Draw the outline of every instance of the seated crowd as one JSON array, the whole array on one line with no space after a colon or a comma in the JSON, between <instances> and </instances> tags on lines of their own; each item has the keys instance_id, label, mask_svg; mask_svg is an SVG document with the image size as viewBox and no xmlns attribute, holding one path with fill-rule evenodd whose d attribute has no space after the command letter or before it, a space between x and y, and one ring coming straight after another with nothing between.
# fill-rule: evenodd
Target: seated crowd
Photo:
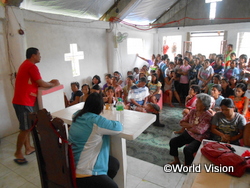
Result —
<instances>
[{"instance_id":1,"label":"seated crowd","mask_svg":"<svg viewBox=\"0 0 250 188\"><path fill-rule=\"evenodd\" d=\"M164 127L159 120L159 115L160 107L158 104L161 97L168 102L171 107L174 107L173 102L178 102L180 106L185 106L183 113L183 118L180 122L181 130L175 132L176 136L170 140L170 153L174 158L173 165L181 163L178 157L178 148L184 146L185 165L191 165L194 158L194 154L198 149L201 143L202 139L210 139L218 141L250 147L250 114L249 109L250 87L250 58L247 63L247 55L243 54L238 57L232 50L231 43L228 47L229 55L215 54L210 54L209 59L200 54L193 56L191 52L186 52L184 59L179 53L171 62L167 54L161 56L159 53L156 57L154 54L150 60L142 57L137 54L137 57L147 62L147 65L143 65L141 69L134 67L132 71L128 71L126 79L123 78L120 72L116 71L112 74L106 74L105 79L106 83L101 87L101 80L99 76L95 75L92 80L92 87L87 84L83 84L80 91L79 83L75 82L71 83L72 92L71 99L66 101L66 106L70 106L79 102L85 102L88 97L91 93L99 93L103 98L104 103L115 105L119 98L122 98L126 109L156 114L157 118L154 126Z\"/></svg>"}]
</instances>

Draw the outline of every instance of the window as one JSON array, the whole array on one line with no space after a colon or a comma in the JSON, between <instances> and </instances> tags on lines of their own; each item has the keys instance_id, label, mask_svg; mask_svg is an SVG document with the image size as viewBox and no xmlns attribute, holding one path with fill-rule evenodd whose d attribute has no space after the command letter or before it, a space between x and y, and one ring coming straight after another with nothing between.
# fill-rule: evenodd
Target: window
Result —
<instances>
[{"instance_id":1,"label":"window","mask_svg":"<svg viewBox=\"0 0 250 188\"><path fill-rule=\"evenodd\" d=\"M239 32L237 36L237 54L236 54L238 58L241 54L245 54L248 55L250 50L250 45L249 40L250 36L250 32Z\"/></svg>"},{"instance_id":2,"label":"window","mask_svg":"<svg viewBox=\"0 0 250 188\"><path fill-rule=\"evenodd\" d=\"M128 38L127 41L127 53L130 54L138 54L136 53L141 54L143 51L143 39L141 38Z\"/></svg>"},{"instance_id":3,"label":"window","mask_svg":"<svg viewBox=\"0 0 250 188\"><path fill-rule=\"evenodd\" d=\"M207 59L210 53L212 53L221 54L221 41L223 41L224 37L224 31L205 31L203 32L191 32L190 35L190 40L192 43L192 53L195 54L202 53L200 54L206 55Z\"/></svg>"},{"instance_id":4,"label":"window","mask_svg":"<svg viewBox=\"0 0 250 188\"><path fill-rule=\"evenodd\" d=\"M181 44L182 36L180 35L176 35L174 36L165 36L163 37L162 50L162 54L166 54L168 55L170 60L173 61L175 56L178 54L181 54Z\"/></svg>"}]
</instances>

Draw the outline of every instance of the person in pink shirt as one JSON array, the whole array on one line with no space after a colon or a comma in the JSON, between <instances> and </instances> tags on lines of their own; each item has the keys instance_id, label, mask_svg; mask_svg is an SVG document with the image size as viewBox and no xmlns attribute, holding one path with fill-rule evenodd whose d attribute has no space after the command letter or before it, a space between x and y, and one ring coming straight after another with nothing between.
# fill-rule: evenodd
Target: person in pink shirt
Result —
<instances>
[{"instance_id":1,"label":"person in pink shirt","mask_svg":"<svg viewBox=\"0 0 250 188\"><path fill-rule=\"evenodd\" d=\"M188 72L191 67L189 64L189 58L187 57L186 56L183 60L183 65L181 66L180 67L179 71L177 73L181 75L180 78L180 87L183 88L179 91L182 93L180 93L182 98L183 98L184 101L185 99L188 94L189 89L189 85Z\"/></svg>"},{"instance_id":2,"label":"person in pink shirt","mask_svg":"<svg viewBox=\"0 0 250 188\"><path fill-rule=\"evenodd\" d=\"M209 136L209 131L211 124L212 114L208 111L210 107L211 99L210 95L203 93L201 93L197 95L196 109L192 109L180 122L181 127L185 128L185 131L180 135L171 139L169 144L170 146L170 155L174 156L174 161L168 164L175 165L181 164L178 155L178 148L182 147L182 146L186 145L183 150L185 159L185 165L190 166L192 163L194 158L193 154L197 151L200 145L202 140L208 138Z\"/></svg>"},{"instance_id":3,"label":"person in pink shirt","mask_svg":"<svg viewBox=\"0 0 250 188\"><path fill-rule=\"evenodd\" d=\"M185 103L185 107L190 110L195 108L196 107L197 95L198 94L200 93L200 87L197 85L191 85L190 89L189 90L189 94L186 98Z\"/></svg>"},{"instance_id":4,"label":"person in pink shirt","mask_svg":"<svg viewBox=\"0 0 250 188\"><path fill-rule=\"evenodd\" d=\"M121 98L122 96L122 90L123 92L121 85L119 85L118 80L119 82L118 77L114 76L112 78L112 86L114 87L115 91L115 97Z\"/></svg>"},{"instance_id":5,"label":"person in pink shirt","mask_svg":"<svg viewBox=\"0 0 250 188\"><path fill-rule=\"evenodd\" d=\"M187 107L183 110L182 114L187 114L189 113L191 109L195 109L196 107L197 95L200 94L200 87L197 85L191 85L189 90L189 94L186 98L185 103L185 107ZM178 131L175 131L175 134L180 134L184 132L185 130L186 129L182 127L182 129Z\"/></svg>"}]
</instances>

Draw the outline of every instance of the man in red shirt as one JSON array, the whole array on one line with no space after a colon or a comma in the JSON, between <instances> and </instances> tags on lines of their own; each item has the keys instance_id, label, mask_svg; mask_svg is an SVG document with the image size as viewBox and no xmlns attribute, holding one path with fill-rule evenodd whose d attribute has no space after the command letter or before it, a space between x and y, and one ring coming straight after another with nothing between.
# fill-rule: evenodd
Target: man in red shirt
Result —
<instances>
[{"instance_id":1,"label":"man in red shirt","mask_svg":"<svg viewBox=\"0 0 250 188\"><path fill-rule=\"evenodd\" d=\"M40 62L41 57L38 48L28 48L26 52L26 59L19 68L16 79L14 96L12 101L20 126L19 125L20 132L18 136L17 141L16 151L14 155L17 158L13 160L18 164L24 164L28 161L25 159L21 150L24 144L25 148L25 154L28 155L34 153L35 149L31 146L30 142L30 138L29 134L30 132L29 128L30 128L28 116L30 112L34 112L33 108L35 104L37 96L38 87L43 87L48 88L59 85L59 81L54 79L49 82L46 82L42 80L40 73L37 66L35 64Z\"/></svg>"}]
</instances>

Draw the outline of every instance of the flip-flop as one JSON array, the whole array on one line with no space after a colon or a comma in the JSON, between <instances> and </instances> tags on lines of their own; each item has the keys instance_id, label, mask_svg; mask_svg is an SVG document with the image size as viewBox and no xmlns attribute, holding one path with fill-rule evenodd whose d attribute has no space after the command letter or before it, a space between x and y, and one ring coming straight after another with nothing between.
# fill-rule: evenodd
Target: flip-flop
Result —
<instances>
[{"instance_id":1,"label":"flip-flop","mask_svg":"<svg viewBox=\"0 0 250 188\"><path fill-rule=\"evenodd\" d=\"M36 150L33 151L28 154L25 155L30 155L36 152L34 151Z\"/></svg>"},{"instance_id":2,"label":"flip-flop","mask_svg":"<svg viewBox=\"0 0 250 188\"><path fill-rule=\"evenodd\" d=\"M14 159L14 162L18 164L18 165L22 165L28 163L28 162L25 158L21 159L20 158L18 159Z\"/></svg>"}]
</instances>

